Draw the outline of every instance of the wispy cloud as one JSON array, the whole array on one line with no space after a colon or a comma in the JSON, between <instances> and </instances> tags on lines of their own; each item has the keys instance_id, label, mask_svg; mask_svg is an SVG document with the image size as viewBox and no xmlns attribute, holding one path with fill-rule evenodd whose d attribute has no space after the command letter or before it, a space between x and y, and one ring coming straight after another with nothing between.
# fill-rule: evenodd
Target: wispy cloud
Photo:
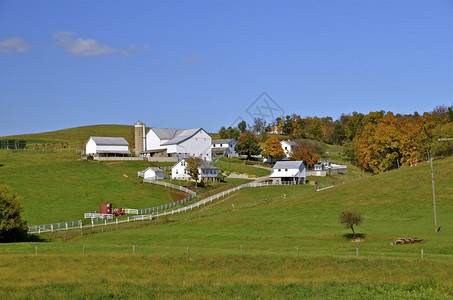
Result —
<instances>
[{"instance_id":1,"label":"wispy cloud","mask_svg":"<svg viewBox=\"0 0 453 300\"><path fill-rule=\"evenodd\" d=\"M85 39L77 38L75 32L67 31L61 31L55 33L52 38L56 41L57 45L76 56L84 56L86 57L102 55L107 55L115 52L115 49L107 45L100 44L97 40L93 39Z\"/></svg>"},{"instance_id":2,"label":"wispy cloud","mask_svg":"<svg viewBox=\"0 0 453 300\"><path fill-rule=\"evenodd\" d=\"M108 55L113 53L117 53L126 56L131 56L135 54L151 51L149 46L137 46L133 44L130 45L126 48L114 48L105 44L101 44L98 40L94 39L85 39L79 38L75 32L69 31L61 31L55 33L52 38L55 40L57 45L62 48L74 55L79 56L92 57L90 56Z\"/></svg>"},{"instance_id":3,"label":"wispy cloud","mask_svg":"<svg viewBox=\"0 0 453 300\"><path fill-rule=\"evenodd\" d=\"M203 60L203 58L197 55L194 56L186 57L181 60L182 62L186 63L190 63L199 61Z\"/></svg>"},{"instance_id":4,"label":"wispy cloud","mask_svg":"<svg viewBox=\"0 0 453 300\"><path fill-rule=\"evenodd\" d=\"M22 38L12 37L8 38L3 39L5 40L0 41L0 52L5 53L17 52L22 53L26 52L31 46Z\"/></svg>"},{"instance_id":5,"label":"wispy cloud","mask_svg":"<svg viewBox=\"0 0 453 300\"><path fill-rule=\"evenodd\" d=\"M148 46L137 46L133 44L130 45L130 46L125 49L121 49L120 52L122 55L127 56L131 56L135 54L146 52L148 52L150 51L150 47Z\"/></svg>"}]
</instances>

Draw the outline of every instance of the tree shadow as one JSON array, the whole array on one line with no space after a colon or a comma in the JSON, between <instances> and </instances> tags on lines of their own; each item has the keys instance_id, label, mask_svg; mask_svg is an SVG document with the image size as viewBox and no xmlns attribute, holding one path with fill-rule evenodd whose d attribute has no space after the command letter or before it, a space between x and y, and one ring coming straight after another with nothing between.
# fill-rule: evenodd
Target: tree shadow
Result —
<instances>
[{"instance_id":1,"label":"tree shadow","mask_svg":"<svg viewBox=\"0 0 453 300\"><path fill-rule=\"evenodd\" d=\"M40 243L44 242L48 242L48 239L46 239L40 236L35 234L31 234L28 238L27 242L40 242Z\"/></svg>"},{"instance_id":2,"label":"tree shadow","mask_svg":"<svg viewBox=\"0 0 453 300\"><path fill-rule=\"evenodd\" d=\"M343 234L343 237L348 240L352 240L354 239L354 235L351 233L347 233L349 234ZM356 235L355 239L364 239L366 238L366 234L360 233L356 233Z\"/></svg>"}]
</instances>

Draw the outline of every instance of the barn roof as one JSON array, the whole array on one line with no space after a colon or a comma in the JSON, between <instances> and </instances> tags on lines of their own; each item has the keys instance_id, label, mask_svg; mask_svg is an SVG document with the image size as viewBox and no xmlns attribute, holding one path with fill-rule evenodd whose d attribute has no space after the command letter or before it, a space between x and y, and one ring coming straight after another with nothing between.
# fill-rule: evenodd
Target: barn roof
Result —
<instances>
[{"instance_id":1,"label":"barn roof","mask_svg":"<svg viewBox=\"0 0 453 300\"><path fill-rule=\"evenodd\" d=\"M154 127L149 130L153 130L154 133L162 140L168 140L160 145L171 145L178 144L190 138L200 131L201 130L205 131L201 128L183 129L161 128L154 128Z\"/></svg>"},{"instance_id":2,"label":"barn roof","mask_svg":"<svg viewBox=\"0 0 453 300\"><path fill-rule=\"evenodd\" d=\"M129 144L124 137L101 137L91 136L90 139L94 141L97 145L101 145L118 146L128 146Z\"/></svg>"}]
</instances>

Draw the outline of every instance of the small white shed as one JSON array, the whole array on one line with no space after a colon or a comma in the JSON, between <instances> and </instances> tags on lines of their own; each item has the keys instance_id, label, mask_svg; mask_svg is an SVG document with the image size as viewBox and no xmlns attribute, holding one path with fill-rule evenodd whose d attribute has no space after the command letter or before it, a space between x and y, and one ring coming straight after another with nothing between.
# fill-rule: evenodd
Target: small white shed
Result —
<instances>
[{"instance_id":1,"label":"small white shed","mask_svg":"<svg viewBox=\"0 0 453 300\"><path fill-rule=\"evenodd\" d=\"M145 179L159 180L164 179L164 171L158 167L149 167L143 171L138 173L139 178L140 177L142 177Z\"/></svg>"}]
</instances>

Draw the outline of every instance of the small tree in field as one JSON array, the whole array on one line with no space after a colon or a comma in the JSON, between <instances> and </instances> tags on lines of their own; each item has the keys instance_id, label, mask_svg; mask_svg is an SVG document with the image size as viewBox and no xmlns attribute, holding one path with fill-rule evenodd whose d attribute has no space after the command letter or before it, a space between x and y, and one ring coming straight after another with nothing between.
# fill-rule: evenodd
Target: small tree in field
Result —
<instances>
[{"instance_id":1,"label":"small tree in field","mask_svg":"<svg viewBox=\"0 0 453 300\"><path fill-rule=\"evenodd\" d=\"M11 188L5 185L0 185L0 242L17 242L26 240L27 236L27 223L22 218L20 214L22 209L18 196L12 192Z\"/></svg>"},{"instance_id":2,"label":"small tree in field","mask_svg":"<svg viewBox=\"0 0 453 300\"><path fill-rule=\"evenodd\" d=\"M345 228L351 228L351 229L353 233L353 238L355 239L356 238L356 234L354 229L354 225L358 226L362 223L363 219L362 215L356 212L346 211L342 211L339 217L339 221L340 223L345 225Z\"/></svg>"},{"instance_id":3,"label":"small tree in field","mask_svg":"<svg viewBox=\"0 0 453 300\"><path fill-rule=\"evenodd\" d=\"M201 158L197 157L190 157L185 160L187 165L186 166L186 170L190 177L195 180L197 187L198 176L200 175L199 168L201 167L202 163L202 162Z\"/></svg>"},{"instance_id":4,"label":"small tree in field","mask_svg":"<svg viewBox=\"0 0 453 300\"><path fill-rule=\"evenodd\" d=\"M249 159L250 159L252 155L256 155L260 154L260 146L258 141L253 133L249 131L245 131L239 138L239 139L235 147L236 152L240 154L241 155L246 155L248 160Z\"/></svg>"}]
</instances>

